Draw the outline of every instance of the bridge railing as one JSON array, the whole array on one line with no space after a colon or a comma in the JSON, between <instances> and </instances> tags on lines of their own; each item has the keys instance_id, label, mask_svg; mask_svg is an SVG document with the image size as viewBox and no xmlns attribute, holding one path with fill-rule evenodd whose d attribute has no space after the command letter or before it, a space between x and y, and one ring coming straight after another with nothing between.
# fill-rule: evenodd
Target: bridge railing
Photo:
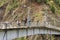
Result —
<instances>
[{"instance_id":1,"label":"bridge railing","mask_svg":"<svg viewBox=\"0 0 60 40\"><path fill-rule=\"evenodd\" d=\"M42 22L29 22L29 26L27 23L23 22L17 22L19 23L15 22L10 22L12 23L8 22L0 22L0 29L12 28L19 28L23 27L21 28L28 27L36 27L45 26L46 23Z\"/></svg>"},{"instance_id":2,"label":"bridge railing","mask_svg":"<svg viewBox=\"0 0 60 40\"><path fill-rule=\"evenodd\" d=\"M55 28L57 26L54 26L47 22L29 22L29 26L27 23L23 22L10 22L12 23L8 22L0 22L0 29L4 29L17 28L21 28L34 27L44 27Z\"/></svg>"}]
</instances>

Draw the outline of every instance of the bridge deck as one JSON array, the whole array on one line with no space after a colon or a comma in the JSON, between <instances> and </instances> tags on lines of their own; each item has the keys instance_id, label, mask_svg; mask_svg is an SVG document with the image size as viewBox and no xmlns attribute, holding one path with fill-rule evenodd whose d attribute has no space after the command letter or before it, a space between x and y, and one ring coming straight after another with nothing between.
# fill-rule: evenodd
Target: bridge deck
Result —
<instances>
[{"instance_id":1,"label":"bridge deck","mask_svg":"<svg viewBox=\"0 0 60 40\"><path fill-rule=\"evenodd\" d=\"M30 29L20 29L8 30L7 31L5 30L0 32L0 40L4 40L2 39L7 40L5 39L10 40L11 40L16 38L28 36L33 35L41 34L45 34L56 35L60 35L60 32L58 31L47 29L35 28L30 28L32 29L28 28Z\"/></svg>"},{"instance_id":2,"label":"bridge deck","mask_svg":"<svg viewBox=\"0 0 60 40\"><path fill-rule=\"evenodd\" d=\"M3 40L3 39L6 40L7 39L8 40L12 40L12 39L21 37L33 35L40 34L49 34L60 35L60 28L49 24L47 23L41 23L31 22L28 26L28 24L14 23L0 23L0 30L3 30L1 31L0 32L0 39ZM12 30L11 31L11 29L12 29Z\"/></svg>"},{"instance_id":3,"label":"bridge deck","mask_svg":"<svg viewBox=\"0 0 60 40\"><path fill-rule=\"evenodd\" d=\"M9 29L17 29L26 28L24 29L31 28L44 28L51 29L55 30L60 31L60 27L57 27L50 24L46 22L47 23L40 23L42 22L36 23L38 22L32 22L28 25L29 24L20 23L12 22L14 23L4 22L6 23L3 22L1 23L0 24L0 30Z\"/></svg>"}]
</instances>

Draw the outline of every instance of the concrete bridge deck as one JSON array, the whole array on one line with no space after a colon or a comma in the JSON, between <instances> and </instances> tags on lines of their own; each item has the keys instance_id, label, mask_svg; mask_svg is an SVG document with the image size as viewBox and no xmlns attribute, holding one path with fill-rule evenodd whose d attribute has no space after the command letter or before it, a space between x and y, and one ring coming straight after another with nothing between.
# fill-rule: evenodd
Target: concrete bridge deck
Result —
<instances>
[{"instance_id":1,"label":"concrete bridge deck","mask_svg":"<svg viewBox=\"0 0 60 40\"><path fill-rule=\"evenodd\" d=\"M5 22L6 23L2 22L4 23L0 23L0 30L3 30L1 31L0 32L0 40L12 40L12 39L21 37L33 35L40 34L47 34L56 35L60 35L60 28L52 25L46 22L47 23L43 23L39 22L40 23L34 22L30 22L28 26L27 22L26 24L22 23L18 23L14 22L13 23Z\"/></svg>"},{"instance_id":2,"label":"concrete bridge deck","mask_svg":"<svg viewBox=\"0 0 60 40\"><path fill-rule=\"evenodd\" d=\"M55 30L60 31L60 27L57 27L48 23L48 22L45 23L43 22L44 23L38 22L39 23L35 22L30 22L28 26L27 22L26 24L22 23L12 22L13 23L7 22L0 22L0 28L1 30L6 29L15 29L28 28L46 28Z\"/></svg>"},{"instance_id":3,"label":"concrete bridge deck","mask_svg":"<svg viewBox=\"0 0 60 40\"><path fill-rule=\"evenodd\" d=\"M43 28L26 28L28 29L24 28L26 29L22 28L24 29L16 29L8 30L4 30L0 31L0 40L11 40L17 38L28 36L33 35L41 34L45 34L56 35L60 35L60 31L52 30L53 29L49 29L45 28L47 29Z\"/></svg>"}]
</instances>

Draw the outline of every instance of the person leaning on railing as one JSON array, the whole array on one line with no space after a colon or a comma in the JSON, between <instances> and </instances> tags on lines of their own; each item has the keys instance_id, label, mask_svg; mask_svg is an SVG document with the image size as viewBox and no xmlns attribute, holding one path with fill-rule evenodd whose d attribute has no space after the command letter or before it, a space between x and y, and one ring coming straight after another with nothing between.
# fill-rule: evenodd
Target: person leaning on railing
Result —
<instances>
[{"instance_id":1,"label":"person leaning on railing","mask_svg":"<svg viewBox=\"0 0 60 40\"><path fill-rule=\"evenodd\" d=\"M21 21L17 21L17 25L20 26L21 26Z\"/></svg>"}]
</instances>

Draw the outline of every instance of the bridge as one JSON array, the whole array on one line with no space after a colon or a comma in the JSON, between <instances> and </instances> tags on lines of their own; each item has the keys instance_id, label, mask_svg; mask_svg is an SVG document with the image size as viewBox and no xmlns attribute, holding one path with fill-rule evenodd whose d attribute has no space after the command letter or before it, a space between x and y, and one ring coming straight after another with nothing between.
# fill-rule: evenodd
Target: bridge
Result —
<instances>
[{"instance_id":1,"label":"bridge","mask_svg":"<svg viewBox=\"0 0 60 40\"><path fill-rule=\"evenodd\" d=\"M42 17L44 17L44 22L31 22L30 19L30 14L29 16L30 12L30 8L28 6L28 14L27 12L28 16L27 19L27 23L23 22L0 22L0 40L10 40L21 37L33 35L40 34L45 34L56 35L60 35L60 27L55 26L55 24L53 25L52 26L51 22L46 22L48 21L47 18L48 17L46 13L43 14L46 14ZM51 17L50 16L50 18L51 18ZM54 22L55 22L55 21L54 20ZM59 21L58 20L58 22L59 22Z\"/></svg>"},{"instance_id":2,"label":"bridge","mask_svg":"<svg viewBox=\"0 0 60 40\"><path fill-rule=\"evenodd\" d=\"M11 22L13 23L7 22L0 22L0 40L10 40L21 37L33 35L40 34L45 34L56 35L60 35L60 28L55 26L54 26L47 22L41 22L43 23L39 22L30 22L28 26L27 22L26 24L22 22L23 23L17 22Z\"/></svg>"}]
</instances>

